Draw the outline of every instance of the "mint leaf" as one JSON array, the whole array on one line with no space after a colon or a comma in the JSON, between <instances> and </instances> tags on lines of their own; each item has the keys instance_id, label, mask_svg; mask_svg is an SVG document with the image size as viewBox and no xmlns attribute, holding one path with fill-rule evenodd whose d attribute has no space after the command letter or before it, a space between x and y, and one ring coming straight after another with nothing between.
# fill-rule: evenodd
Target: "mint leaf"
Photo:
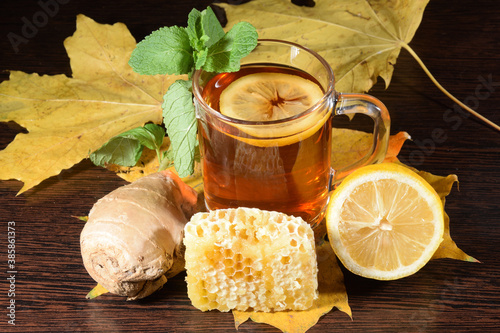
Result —
<instances>
[{"instance_id":1,"label":"mint leaf","mask_svg":"<svg viewBox=\"0 0 500 333\"><path fill-rule=\"evenodd\" d=\"M116 164L130 167L135 166L141 155L143 150L143 147L137 139L119 136L115 136L100 148L89 156L90 160L97 166L105 167L109 164Z\"/></svg>"},{"instance_id":2,"label":"mint leaf","mask_svg":"<svg viewBox=\"0 0 500 333\"><path fill-rule=\"evenodd\" d=\"M199 51L205 49L205 43L210 37L204 34L202 25L201 20L201 12L195 9L194 9L189 13L188 20L188 25L186 29L189 39L191 45L194 50Z\"/></svg>"},{"instance_id":3,"label":"mint leaf","mask_svg":"<svg viewBox=\"0 0 500 333\"><path fill-rule=\"evenodd\" d=\"M238 71L240 67L240 60L251 52L256 47L258 35L254 27L250 24L246 22L239 22L231 28L231 30L220 40L209 48L208 56L204 65L203 66L203 70L211 72L231 72Z\"/></svg>"},{"instance_id":4,"label":"mint leaf","mask_svg":"<svg viewBox=\"0 0 500 333\"><path fill-rule=\"evenodd\" d=\"M193 50L190 44L188 34L185 28L173 26L171 27L163 27L153 32L138 44L132 53L129 64L135 72L146 75L167 74L186 74L191 72L194 63L193 56Z\"/></svg>"},{"instance_id":5,"label":"mint leaf","mask_svg":"<svg viewBox=\"0 0 500 333\"><path fill-rule=\"evenodd\" d=\"M193 105L191 88L192 82L183 80L177 80L170 86L165 95L163 105L162 103L164 121L171 144L170 149L172 150L174 163L176 170L180 177L185 177L191 175L194 171L194 158L197 145L197 124L194 105Z\"/></svg>"},{"instance_id":6,"label":"mint leaf","mask_svg":"<svg viewBox=\"0 0 500 333\"><path fill-rule=\"evenodd\" d=\"M225 34L225 33L216 16L212 9L209 7L202 12L194 9L190 12L188 20L188 26L186 30L190 40L190 43L194 51L193 56L196 70L202 68L206 60L208 52L208 48L221 39Z\"/></svg>"},{"instance_id":7,"label":"mint leaf","mask_svg":"<svg viewBox=\"0 0 500 333\"><path fill-rule=\"evenodd\" d=\"M163 142L163 139L165 135L165 130L160 126L152 123L148 123L143 127L138 127L121 134L120 136L138 140L142 145L152 150L159 150Z\"/></svg>"},{"instance_id":8,"label":"mint leaf","mask_svg":"<svg viewBox=\"0 0 500 333\"><path fill-rule=\"evenodd\" d=\"M138 127L125 132L111 139L99 149L90 155L90 159L95 165L104 167L108 164L117 164L123 166L135 166L141 156L144 146L152 150L156 150L158 156L160 157L160 148L163 142L163 138L165 137L165 130L159 125L149 123L142 127Z\"/></svg>"},{"instance_id":9,"label":"mint leaf","mask_svg":"<svg viewBox=\"0 0 500 333\"><path fill-rule=\"evenodd\" d=\"M211 8L207 7L202 13L195 9L194 9L189 13L187 32L193 49L200 50L210 47L222 38L225 34L223 29L215 14Z\"/></svg>"},{"instance_id":10,"label":"mint leaf","mask_svg":"<svg viewBox=\"0 0 500 333\"><path fill-rule=\"evenodd\" d=\"M210 38L205 42L205 47L210 47L224 37L225 33L213 10L209 7L201 13L201 19L202 27L204 34Z\"/></svg>"},{"instance_id":11,"label":"mint leaf","mask_svg":"<svg viewBox=\"0 0 500 333\"><path fill-rule=\"evenodd\" d=\"M151 149L160 149L163 143L163 140L166 134L165 129L161 126L152 123L148 123L143 127L153 136L154 144L153 148L146 146ZM144 142L143 145L147 145Z\"/></svg>"}]
</instances>

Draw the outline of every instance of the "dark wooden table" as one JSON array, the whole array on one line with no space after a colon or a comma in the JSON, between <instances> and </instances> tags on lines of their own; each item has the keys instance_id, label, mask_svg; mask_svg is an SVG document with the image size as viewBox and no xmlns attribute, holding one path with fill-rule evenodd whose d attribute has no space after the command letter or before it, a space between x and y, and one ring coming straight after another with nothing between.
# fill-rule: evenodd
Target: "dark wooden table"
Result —
<instances>
[{"instance_id":1,"label":"dark wooden table","mask_svg":"<svg viewBox=\"0 0 500 333\"><path fill-rule=\"evenodd\" d=\"M439 175L458 174L460 190L455 187L447 200L446 209L451 219L451 235L459 247L483 263L478 264L446 259L433 260L414 276L391 282L380 282L364 279L345 271L346 286L353 315L352 321L344 312L334 310L322 318L309 332L500 332L500 133L471 117L464 117L453 111L455 105L435 87L410 55L403 50L397 62L390 87L386 91L381 81L370 91L388 106L392 117L392 133L407 130L415 141L405 143L400 156L408 164ZM96 200L126 182L106 170L95 167L86 160L20 196L15 196L22 183L12 180L0 181L0 330L16 332L52 331L56 332L145 331L172 332L235 332L232 314L216 312L202 313L190 306L183 274L174 278L160 291L144 300L127 302L121 297L106 295L90 302L84 297L95 284L83 267L79 247L79 236L84 223L73 217L86 215ZM411 45L442 85L460 99L472 103L481 114L500 125L500 6L496 1L478 0L435 0L430 2ZM16 52L7 38L9 32L20 34L24 23L42 9L38 1L2 0L0 4L0 68L47 74L72 74L62 41L74 32L76 14L83 13L101 23L124 22L138 41L153 30L165 25L184 25L190 8L204 9L211 1L105 1L51 0L59 5L55 13ZM15 222L16 268L14 298L8 295L10 285L7 263L7 234L9 222ZM3 122L0 126L0 149L4 149L18 131ZM241 332L277 332L272 326L248 322L239 327ZM485 80L491 80L489 97L477 98L477 87ZM9 299L15 299L15 326L8 325ZM434 140L433 131L443 131L445 140ZM8 73L1 72L1 80L8 79Z\"/></svg>"}]
</instances>

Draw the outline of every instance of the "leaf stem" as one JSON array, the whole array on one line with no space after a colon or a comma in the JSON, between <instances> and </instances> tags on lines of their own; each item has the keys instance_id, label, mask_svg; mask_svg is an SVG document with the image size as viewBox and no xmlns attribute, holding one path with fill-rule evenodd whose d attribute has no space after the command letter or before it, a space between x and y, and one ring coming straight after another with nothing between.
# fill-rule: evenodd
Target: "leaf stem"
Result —
<instances>
[{"instance_id":1,"label":"leaf stem","mask_svg":"<svg viewBox=\"0 0 500 333\"><path fill-rule=\"evenodd\" d=\"M160 147L156 148L156 153L159 165L159 169L161 167L163 160L161 154L160 148L158 148ZM161 171L161 169L157 170L160 171Z\"/></svg>"},{"instance_id":2,"label":"leaf stem","mask_svg":"<svg viewBox=\"0 0 500 333\"><path fill-rule=\"evenodd\" d=\"M494 128L498 131L500 131L500 126L491 121L480 114L466 105L460 101L450 93L443 87L441 85L434 77L427 68L419 57L408 44L402 42L401 45L404 48L411 54L421 67L434 84L447 96L461 107L487 124Z\"/></svg>"}]
</instances>

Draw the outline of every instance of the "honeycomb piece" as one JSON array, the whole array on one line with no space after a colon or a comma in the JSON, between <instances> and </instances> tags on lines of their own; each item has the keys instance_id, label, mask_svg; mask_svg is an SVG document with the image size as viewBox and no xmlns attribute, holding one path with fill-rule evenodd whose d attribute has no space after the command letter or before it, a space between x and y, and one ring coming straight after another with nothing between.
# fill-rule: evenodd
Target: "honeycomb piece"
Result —
<instances>
[{"instance_id":1,"label":"honeycomb piece","mask_svg":"<svg viewBox=\"0 0 500 333\"><path fill-rule=\"evenodd\" d=\"M279 213L247 208L213 210L207 213L196 213L185 227L184 244L186 248L185 257L187 274L188 296L195 307L203 311L217 309L224 312L234 309L242 311L248 310L263 311L304 310L310 308L317 297L317 268L314 235L310 226L300 218Z\"/></svg>"}]
</instances>

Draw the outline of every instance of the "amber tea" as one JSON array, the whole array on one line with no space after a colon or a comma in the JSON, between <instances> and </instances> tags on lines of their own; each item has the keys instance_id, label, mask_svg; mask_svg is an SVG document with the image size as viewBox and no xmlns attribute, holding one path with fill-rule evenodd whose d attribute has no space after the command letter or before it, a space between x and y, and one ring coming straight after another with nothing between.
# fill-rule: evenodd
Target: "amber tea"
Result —
<instances>
[{"instance_id":1,"label":"amber tea","mask_svg":"<svg viewBox=\"0 0 500 333\"><path fill-rule=\"evenodd\" d=\"M193 80L193 91L197 118L206 205L209 210L236 207L253 207L301 217L315 228L321 221L328 201L329 189L349 173L361 166L381 162L385 156L390 128L388 111L380 101L370 95L339 93L335 91L335 80L331 66L317 53L300 45L291 42L267 39L258 41L257 47L246 57L241 60L241 70L235 73L215 74L201 70L194 71ZM337 170L331 167L331 133L332 117L336 115L361 113L373 119L373 144L369 153L345 168Z\"/></svg>"},{"instance_id":2,"label":"amber tea","mask_svg":"<svg viewBox=\"0 0 500 333\"><path fill-rule=\"evenodd\" d=\"M205 198L207 206L211 209L235 207L256 207L262 209L283 212L290 215L299 216L309 222L317 220L321 215L328 196L328 179L330 175L330 164L331 116L326 116L321 124L305 138L295 134L285 139L275 130L272 138L262 139L247 133L242 128L236 135L227 130L213 126L208 122L199 126L202 156ZM289 68L274 66L248 66L235 73L226 73L215 76L204 87L202 95L209 106L220 112L220 96L231 83L244 76L259 73L280 73L299 77L316 85L323 95L322 89L313 77L304 72ZM251 114L246 116L249 120L254 118ZM279 128L279 124L275 124L274 129Z\"/></svg>"}]
</instances>

